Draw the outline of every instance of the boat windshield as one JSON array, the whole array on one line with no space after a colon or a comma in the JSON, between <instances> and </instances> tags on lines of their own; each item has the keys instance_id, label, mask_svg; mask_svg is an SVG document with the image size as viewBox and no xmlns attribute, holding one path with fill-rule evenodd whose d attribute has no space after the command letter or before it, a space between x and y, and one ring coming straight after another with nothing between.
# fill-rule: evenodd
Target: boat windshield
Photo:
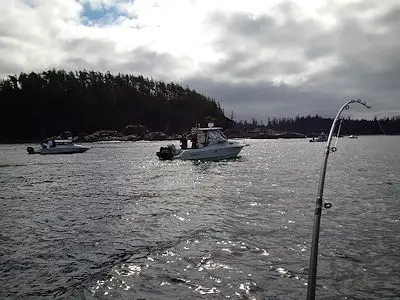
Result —
<instances>
[{"instance_id":1,"label":"boat windshield","mask_svg":"<svg viewBox=\"0 0 400 300\"><path fill-rule=\"evenodd\" d=\"M72 141L68 140L57 140L55 141L56 145L72 145Z\"/></svg>"},{"instance_id":2,"label":"boat windshield","mask_svg":"<svg viewBox=\"0 0 400 300\"><path fill-rule=\"evenodd\" d=\"M208 143L211 144L227 141L227 137L220 131L218 130L215 130L207 132L208 136Z\"/></svg>"}]
</instances>

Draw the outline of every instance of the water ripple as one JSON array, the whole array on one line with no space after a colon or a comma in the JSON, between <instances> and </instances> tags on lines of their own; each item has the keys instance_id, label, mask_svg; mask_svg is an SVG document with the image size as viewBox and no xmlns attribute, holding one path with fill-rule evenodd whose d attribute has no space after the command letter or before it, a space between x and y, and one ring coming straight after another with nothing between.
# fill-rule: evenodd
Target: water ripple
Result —
<instances>
[{"instance_id":1,"label":"water ripple","mask_svg":"<svg viewBox=\"0 0 400 300\"><path fill-rule=\"evenodd\" d=\"M0 298L159 299L199 299L212 298L243 299L305 299L313 213L319 172L324 145L303 140L253 140L238 159L219 162L161 162L154 155L163 142L136 143L94 143L90 151L81 155L51 156L26 155L26 145L0 145L0 172L2 217L0 221ZM377 299L398 297L400 290L397 266L399 261L400 213L397 202L400 193L399 152L400 140L393 137L361 137L356 140L340 140L337 152L330 157L324 198L333 204L331 209L323 211L321 230L317 296L322 299Z\"/></svg>"}]
</instances>

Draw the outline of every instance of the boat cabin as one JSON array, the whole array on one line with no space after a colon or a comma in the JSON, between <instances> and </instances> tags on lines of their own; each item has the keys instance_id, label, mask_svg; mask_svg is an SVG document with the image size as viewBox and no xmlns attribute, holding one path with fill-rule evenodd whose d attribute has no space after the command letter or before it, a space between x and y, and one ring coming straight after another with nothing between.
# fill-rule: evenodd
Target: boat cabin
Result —
<instances>
[{"instance_id":1,"label":"boat cabin","mask_svg":"<svg viewBox=\"0 0 400 300\"><path fill-rule=\"evenodd\" d=\"M222 129L221 127L213 127L211 128L196 128L192 129L192 138L191 136L192 144L192 149L193 147L193 142L194 140L196 145L197 143L198 148L202 148L211 145L225 142L229 139L223 134Z\"/></svg>"},{"instance_id":2,"label":"boat cabin","mask_svg":"<svg viewBox=\"0 0 400 300\"><path fill-rule=\"evenodd\" d=\"M73 144L72 141L73 140L48 140L46 143L46 141L41 144L42 148L55 148L57 146L63 145L63 146L67 145L71 146Z\"/></svg>"},{"instance_id":3,"label":"boat cabin","mask_svg":"<svg viewBox=\"0 0 400 300\"><path fill-rule=\"evenodd\" d=\"M55 144L58 145L72 145L72 140L55 140Z\"/></svg>"}]
</instances>

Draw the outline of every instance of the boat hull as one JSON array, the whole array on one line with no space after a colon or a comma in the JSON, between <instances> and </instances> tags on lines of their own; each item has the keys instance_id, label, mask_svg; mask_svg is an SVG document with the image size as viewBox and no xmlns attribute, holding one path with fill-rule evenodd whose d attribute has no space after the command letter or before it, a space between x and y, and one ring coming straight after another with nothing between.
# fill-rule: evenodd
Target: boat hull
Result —
<instances>
[{"instance_id":1,"label":"boat hull","mask_svg":"<svg viewBox=\"0 0 400 300\"><path fill-rule=\"evenodd\" d=\"M61 149L63 148L59 148L41 149L39 153L39 154L43 155L56 154L68 154L81 153L85 152L90 149L89 147L85 147L81 146L82 147L67 148Z\"/></svg>"},{"instance_id":2,"label":"boat hull","mask_svg":"<svg viewBox=\"0 0 400 300\"><path fill-rule=\"evenodd\" d=\"M78 146L74 146L76 147L66 148L59 147L53 148L41 148L35 149L31 147L28 147L27 150L29 154L37 154L46 155L63 154L67 154L82 153L87 151L91 148L90 147Z\"/></svg>"},{"instance_id":3,"label":"boat hull","mask_svg":"<svg viewBox=\"0 0 400 300\"><path fill-rule=\"evenodd\" d=\"M241 143L235 142L229 142L222 144L218 144L196 149L175 149L175 147L162 147L158 153L157 151L157 156L162 160L217 160L228 159L237 157L240 152L246 145Z\"/></svg>"},{"instance_id":4,"label":"boat hull","mask_svg":"<svg viewBox=\"0 0 400 300\"><path fill-rule=\"evenodd\" d=\"M211 160L215 161L216 160L231 159L237 157L238 155L245 145L231 145L227 147L212 147L214 146L207 147L208 149L201 148L199 149L188 149L184 150L179 154L172 157L172 160Z\"/></svg>"},{"instance_id":5,"label":"boat hull","mask_svg":"<svg viewBox=\"0 0 400 300\"><path fill-rule=\"evenodd\" d=\"M325 142L328 140L309 140L309 142Z\"/></svg>"}]
</instances>

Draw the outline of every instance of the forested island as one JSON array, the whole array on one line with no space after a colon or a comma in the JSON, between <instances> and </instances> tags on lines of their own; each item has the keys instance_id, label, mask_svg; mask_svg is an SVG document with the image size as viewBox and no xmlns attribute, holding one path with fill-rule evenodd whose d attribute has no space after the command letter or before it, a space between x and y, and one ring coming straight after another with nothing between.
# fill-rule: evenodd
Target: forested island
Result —
<instances>
[{"instance_id":1,"label":"forested island","mask_svg":"<svg viewBox=\"0 0 400 300\"><path fill-rule=\"evenodd\" d=\"M245 137L264 138L312 136L329 130L333 119L313 116L290 118L271 118L264 124L260 121L236 121L225 116L224 111L215 99L202 95L191 89L172 82L168 83L147 78L125 74L114 74L83 70L74 72L54 69L37 73L33 72L10 76L0 81L0 95L1 117L0 142L6 143L15 142L38 141L50 137L59 136L66 132L84 141L91 141L114 138L126 140L175 138L189 130L197 123L204 127L209 121L225 129L229 137ZM400 134L400 116L376 120L354 120L346 119L343 124L342 134Z\"/></svg>"}]
</instances>

